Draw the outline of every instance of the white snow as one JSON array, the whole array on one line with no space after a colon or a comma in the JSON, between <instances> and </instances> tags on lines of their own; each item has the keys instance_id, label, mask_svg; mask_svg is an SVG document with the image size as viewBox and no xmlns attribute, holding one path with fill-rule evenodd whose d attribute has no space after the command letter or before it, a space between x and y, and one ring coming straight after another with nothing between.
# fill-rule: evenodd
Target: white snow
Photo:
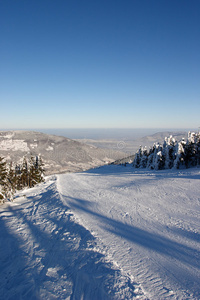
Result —
<instances>
[{"instance_id":1,"label":"white snow","mask_svg":"<svg viewBox=\"0 0 200 300\"><path fill-rule=\"evenodd\" d=\"M0 141L0 149L6 151L12 150L13 151L29 151L29 149L27 145L27 143L22 140L17 140L7 139L9 140L4 140Z\"/></svg>"},{"instance_id":2,"label":"white snow","mask_svg":"<svg viewBox=\"0 0 200 300\"><path fill-rule=\"evenodd\" d=\"M55 149L51 146L48 146L46 149L46 151L53 151Z\"/></svg>"},{"instance_id":3,"label":"white snow","mask_svg":"<svg viewBox=\"0 0 200 300\"><path fill-rule=\"evenodd\" d=\"M33 150L34 149L38 147L38 144L36 143L32 143L34 144L30 144L30 146Z\"/></svg>"},{"instance_id":4,"label":"white snow","mask_svg":"<svg viewBox=\"0 0 200 300\"><path fill-rule=\"evenodd\" d=\"M0 245L0 299L99 299L150 299L154 300L169 299L200 299L200 169L154 171L138 170L128 167L107 166L82 173L72 173L48 177L46 182L34 188L20 192L17 199L12 203L3 204L0 208Z\"/></svg>"},{"instance_id":5,"label":"white snow","mask_svg":"<svg viewBox=\"0 0 200 300\"><path fill-rule=\"evenodd\" d=\"M14 135L14 133L8 133L6 134L2 137L9 139L11 139Z\"/></svg>"}]
</instances>

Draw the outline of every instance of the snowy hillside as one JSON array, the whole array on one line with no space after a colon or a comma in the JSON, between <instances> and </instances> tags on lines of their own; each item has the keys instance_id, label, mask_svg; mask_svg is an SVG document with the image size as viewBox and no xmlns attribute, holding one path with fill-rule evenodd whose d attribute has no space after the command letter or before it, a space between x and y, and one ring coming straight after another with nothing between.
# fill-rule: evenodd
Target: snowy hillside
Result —
<instances>
[{"instance_id":1,"label":"snowy hillside","mask_svg":"<svg viewBox=\"0 0 200 300\"><path fill-rule=\"evenodd\" d=\"M7 161L11 160L16 163L21 163L24 156L36 155L40 154L45 164L46 175L64 172L74 172L86 170L95 167L114 161L125 156L123 152L105 149L100 149L94 146L85 144L60 136L51 135L38 132L28 131L24 131L0 131L0 156L4 157Z\"/></svg>"},{"instance_id":2,"label":"snowy hillside","mask_svg":"<svg viewBox=\"0 0 200 300\"><path fill-rule=\"evenodd\" d=\"M149 299L153 300L170 299L200 299L200 169L154 171L138 170L127 167L107 166L82 173L64 174L48 177L46 182L34 188L20 192L14 202L5 204L0 207L0 236L1 240L0 257L0 299L4 300L13 299L83 299L87 300L110 299Z\"/></svg>"}]
</instances>

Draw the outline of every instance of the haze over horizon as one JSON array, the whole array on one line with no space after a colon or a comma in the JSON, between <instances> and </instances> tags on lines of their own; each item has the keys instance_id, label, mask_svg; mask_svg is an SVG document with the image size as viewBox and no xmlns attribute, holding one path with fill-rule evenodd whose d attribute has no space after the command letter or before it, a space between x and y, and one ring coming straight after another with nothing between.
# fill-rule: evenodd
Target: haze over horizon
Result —
<instances>
[{"instance_id":1,"label":"haze over horizon","mask_svg":"<svg viewBox=\"0 0 200 300\"><path fill-rule=\"evenodd\" d=\"M185 0L163 1L156 0L150 1L122 0L100 1L68 1L40 0L19 1L9 0L0 2L1 45L0 50L1 60L0 69L1 129L7 128L14 129L83 128L119 128L123 129L156 128L198 128L200 124L199 120L200 100L200 21L199 17L200 9L200 4L198 0L189 1Z\"/></svg>"},{"instance_id":2,"label":"haze over horizon","mask_svg":"<svg viewBox=\"0 0 200 300\"><path fill-rule=\"evenodd\" d=\"M118 141L133 141L138 139L156 134L161 134L165 132L167 137L169 132L173 135L177 133L187 133L190 131L195 131L195 132L199 131L199 128L164 128L166 129L160 128L94 128L38 128L40 129L32 128L28 128L22 129L18 128L17 131L25 130L26 131L32 131L44 133L52 135L63 136L71 139L84 140L97 140L101 140L103 143L103 140ZM8 128L1 131L12 131L13 129Z\"/></svg>"}]
</instances>

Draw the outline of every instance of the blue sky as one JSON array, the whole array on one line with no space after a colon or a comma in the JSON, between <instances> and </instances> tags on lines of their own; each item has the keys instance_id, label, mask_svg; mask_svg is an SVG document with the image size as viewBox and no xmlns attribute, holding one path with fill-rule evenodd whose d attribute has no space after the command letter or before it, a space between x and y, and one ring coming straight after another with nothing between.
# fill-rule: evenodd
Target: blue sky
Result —
<instances>
[{"instance_id":1,"label":"blue sky","mask_svg":"<svg viewBox=\"0 0 200 300\"><path fill-rule=\"evenodd\" d=\"M1 128L115 128L198 128L200 124L199 112L200 104L200 0L194 0L104 0L98 1L78 0L0 0L0 74Z\"/></svg>"}]
</instances>

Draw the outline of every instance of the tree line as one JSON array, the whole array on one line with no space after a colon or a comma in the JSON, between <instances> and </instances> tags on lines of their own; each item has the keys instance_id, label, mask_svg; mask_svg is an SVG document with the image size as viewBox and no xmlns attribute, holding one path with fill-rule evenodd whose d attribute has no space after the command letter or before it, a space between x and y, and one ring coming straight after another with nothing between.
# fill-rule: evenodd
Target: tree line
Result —
<instances>
[{"instance_id":1,"label":"tree line","mask_svg":"<svg viewBox=\"0 0 200 300\"><path fill-rule=\"evenodd\" d=\"M29 160L25 155L21 164L17 164L15 165L11 162L7 163L3 157L0 157L0 200L3 201L7 199L12 201L14 195L17 190L21 190L26 187L30 188L35 186L36 184L44 181L44 165L42 160L40 156L32 156Z\"/></svg>"},{"instance_id":2,"label":"tree line","mask_svg":"<svg viewBox=\"0 0 200 300\"><path fill-rule=\"evenodd\" d=\"M165 139L162 145L158 143L149 148L149 150L145 147L140 147L136 154L132 165L136 168L143 168L159 170L166 169L170 169L174 168L176 169L193 167L199 165L200 165L200 133L189 132L187 140L183 138L179 143L171 136Z\"/></svg>"}]
</instances>

